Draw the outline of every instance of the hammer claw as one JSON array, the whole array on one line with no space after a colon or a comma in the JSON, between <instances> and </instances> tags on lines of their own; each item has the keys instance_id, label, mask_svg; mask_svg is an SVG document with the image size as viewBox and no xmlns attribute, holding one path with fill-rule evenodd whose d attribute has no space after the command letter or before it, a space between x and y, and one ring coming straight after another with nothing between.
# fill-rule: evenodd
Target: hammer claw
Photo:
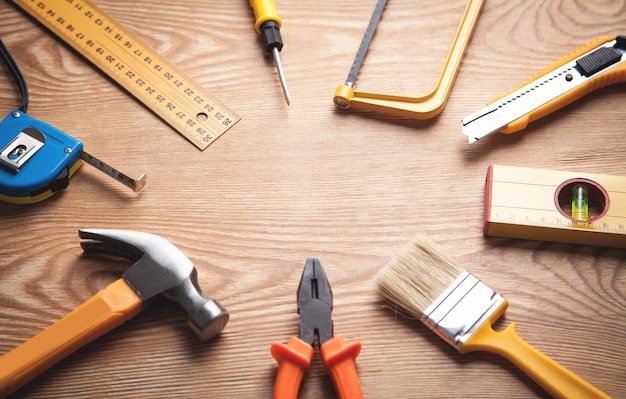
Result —
<instances>
[{"instance_id":1,"label":"hammer claw","mask_svg":"<svg viewBox=\"0 0 626 399\"><path fill-rule=\"evenodd\" d=\"M142 257L142 253L135 247L109 243L93 240L89 240L85 241L82 241L80 245L86 253L97 253L115 256L136 261Z\"/></svg>"},{"instance_id":2,"label":"hammer claw","mask_svg":"<svg viewBox=\"0 0 626 399\"><path fill-rule=\"evenodd\" d=\"M180 252L170 243L161 237L146 233L123 230L105 229L79 229L79 237L85 240L81 242L81 247L87 251L113 254L133 260L137 260L143 256L145 252L151 251L154 248L165 243L170 247L174 248L175 252Z\"/></svg>"}]
</instances>

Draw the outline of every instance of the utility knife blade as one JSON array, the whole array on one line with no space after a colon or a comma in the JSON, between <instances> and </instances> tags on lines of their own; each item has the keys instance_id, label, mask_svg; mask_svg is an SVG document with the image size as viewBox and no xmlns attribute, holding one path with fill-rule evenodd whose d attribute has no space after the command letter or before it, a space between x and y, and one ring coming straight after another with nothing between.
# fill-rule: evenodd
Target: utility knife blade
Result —
<instances>
[{"instance_id":1,"label":"utility knife blade","mask_svg":"<svg viewBox=\"0 0 626 399\"><path fill-rule=\"evenodd\" d=\"M541 118L569 104L591 92L606 86L626 81L626 36L604 36L595 40L553 63L514 90L499 96L490 101L486 107L462 119L462 132L468 139L470 144L498 131L507 134L522 130L531 122Z\"/></svg>"}]
</instances>

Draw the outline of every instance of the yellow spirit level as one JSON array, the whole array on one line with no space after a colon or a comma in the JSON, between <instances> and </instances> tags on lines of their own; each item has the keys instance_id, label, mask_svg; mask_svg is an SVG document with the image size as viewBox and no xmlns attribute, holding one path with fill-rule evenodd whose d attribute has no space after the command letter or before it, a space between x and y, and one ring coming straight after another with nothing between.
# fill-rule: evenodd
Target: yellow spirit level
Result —
<instances>
[{"instance_id":1,"label":"yellow spirit level","mask_svg":"<svg viewBox=\"0 0 626 399\"><path fill-rule=\"evenodd\" d=\"M626 177L519 167L492 165L488 168L486 180L485 197L484 235L578 244L622 248L626 248ZM579 185L583 185L586 190L587 213L584 221L577 216L575 189Z\"/></svg>"}]
</instances>

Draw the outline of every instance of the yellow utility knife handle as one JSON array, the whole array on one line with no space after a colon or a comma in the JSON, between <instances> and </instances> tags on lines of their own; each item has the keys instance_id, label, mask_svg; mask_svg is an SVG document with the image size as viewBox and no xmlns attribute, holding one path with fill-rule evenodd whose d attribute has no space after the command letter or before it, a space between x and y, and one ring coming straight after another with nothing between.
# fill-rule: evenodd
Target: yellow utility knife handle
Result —
<instances>
[{"instance_id":1,"label":"yellow utility knife handle","mask_svg":"<svg viewBox=\"0 0 626 399\"><path fill-rule=\"evenodd\" d=\"M255 29L257 33L261 34L261 25L268 21L275 21L278 25L279 29L282 25L282 19L278 16L273 0L250 0L250 4L253 9L255 16Z\"/></svg>"},{"instance_id":2,"label":"yellow utility knife handle","mask_svg":"<svg viewBox=\"0 0 626 399\"><path fill-rule=\"evenodd\" d=\"M596 90L606 86L622 82L626 82L626 63L623 63L606 72L598 74L588 79L585 83L563 95L530 112L522 117L510 123L499 132L509 134L525 129L528 124L552 113ZM581 47L551 64L523 83L514 89L504 94L497 96L486 104L489 105L518 90L532 82L546 75L565 64L572 61L590 51L605 43L616 39L616 36L602 36Z\"/></svg>"},{"instance_id":3,"label":"yellow utility knife handle","mask_svg":"<svg viewBox=\"0 0 626 399\"><path fill-rule=\"evenodd\" d=\"M467 353L477 351L485 351L498 354L509 360L528 376L555 398L568 398L587 399L596 398L611 399L608 395L598 389L585 380L569 370L520 338L515 329L515 323L511 323L503 332L497 332L493 330L491 323L484 323L459 350L460 353Z\"/></svg>"},{"instance_id":4,"label":"yellow utility knife handle","mask_svg":"<svg viewBox=\"0 0 626 399\"><path fill-rule=\"evenodd\" d=\"M17 390L48 368L83 346L99 337L133 317L143 309L143 302L124 279L119 279L108 286L63 318L43 331L14 349L0 357L0 397L3 398Z\"/></svg>"}]
</instances>

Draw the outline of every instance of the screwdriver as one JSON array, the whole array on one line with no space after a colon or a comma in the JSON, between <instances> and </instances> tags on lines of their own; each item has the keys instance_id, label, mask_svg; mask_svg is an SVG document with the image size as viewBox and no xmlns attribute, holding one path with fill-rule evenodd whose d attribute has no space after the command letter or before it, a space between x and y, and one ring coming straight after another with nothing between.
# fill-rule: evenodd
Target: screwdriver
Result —
<instances>
[{"instance_id":1,"label":"screwdriver","mask_svg":"<svg viewBox=\"0 0 626 399\"><path fill-rule=\"evenodd\" d=\"M288 105L291 103L290 96L281 62L279 52L283 49L283 44L280 29L282 22L281 18L277 14L273 0L250 0L250 4L253 9L255 16L255 29L264 39L266 43L266 51L272 53L276 64L280 81L285 99Z\"/></svg>"}]
</instances>

